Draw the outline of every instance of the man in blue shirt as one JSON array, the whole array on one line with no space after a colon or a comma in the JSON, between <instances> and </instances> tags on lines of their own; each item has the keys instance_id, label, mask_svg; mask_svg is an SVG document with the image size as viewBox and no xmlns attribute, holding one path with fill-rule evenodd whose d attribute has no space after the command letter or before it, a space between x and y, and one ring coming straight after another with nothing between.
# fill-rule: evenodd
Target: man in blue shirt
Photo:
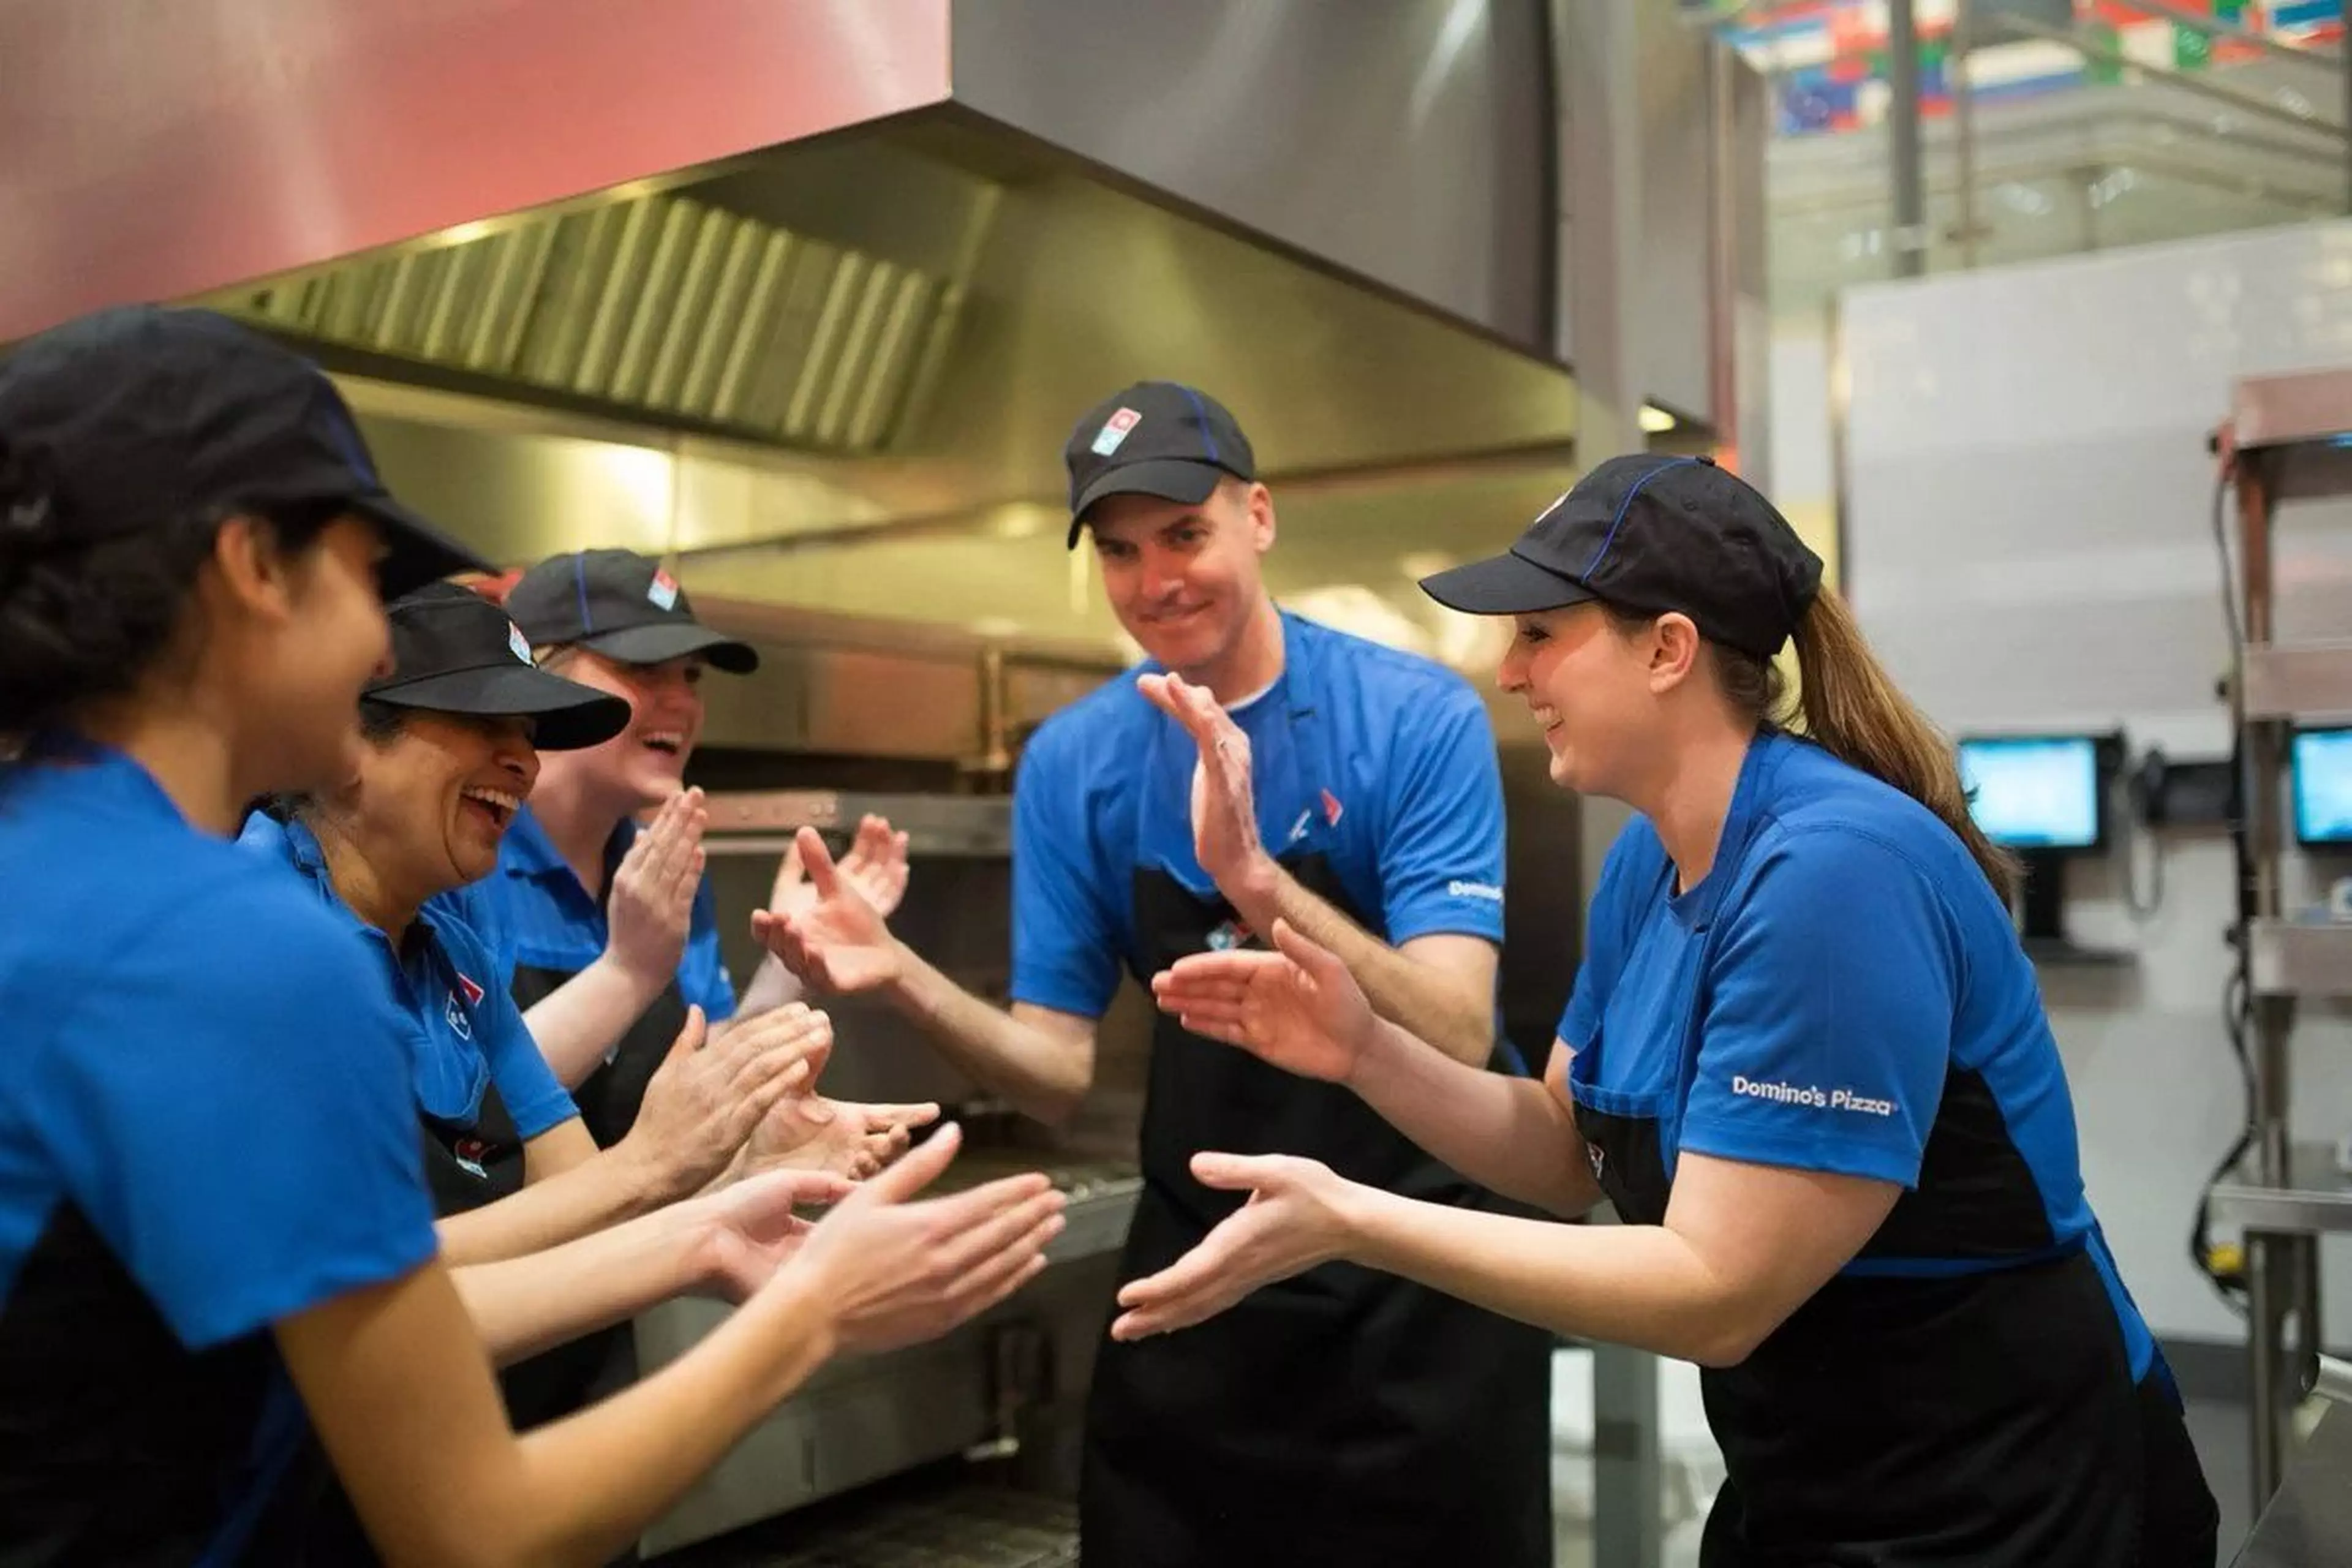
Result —
<instances>
[{"instance_id":1,"label":"man in blue shirt","mask_svg":"<svg viewBox=\"0 0 2352 1568\"><path fill-rule=\"evenodd\" d=\"M1248 441L1229 412L1196 389L1153 382L1124 389L1079 421L1068 447L1073 548L1090 529L1110 604L1150 661L1046 721L1026 747L1015 783L1013 1005L1003 1012L967 994L901 944L804 839L821 900L813 909L756 920L771 947L820 988L887 994L969 1075L1041 1119L1066 1117L1093 1082L1096 1029L1124 973L1142 980L1186 953L1256 943L1280 917L1332 942L1382 1008L1467 1064L1490 1061L1504 852L1498 763L1482 703L1464 680L1435 665L1278 611L1259 573L1276 520ZM1106 1568L1347 1562L1365 1568L1444 1563L1507 1568L1549 1563L1548 1339L1520 1325L1355 1268L1319 1269L1227 1315L1212 1336L1103 1346L1091 1385L1082 1496L1082 1552ZM1299 1081L1162 1020L1152 1044L1141 1131L1142 1191L1121 1268L1128 1279L1164 1268L1234 1206L1191 1177L1187 1163L1202 1148L1307 1149L1372 1185L1465 1207L1486 1200L1340 1089Z\"/></svg>"}]
</instances>

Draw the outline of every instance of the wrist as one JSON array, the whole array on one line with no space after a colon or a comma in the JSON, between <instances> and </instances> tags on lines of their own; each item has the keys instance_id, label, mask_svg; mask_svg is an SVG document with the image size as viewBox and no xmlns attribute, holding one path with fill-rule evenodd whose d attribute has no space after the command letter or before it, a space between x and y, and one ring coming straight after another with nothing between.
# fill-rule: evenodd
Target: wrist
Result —
<instances>
[{"instance_id":1,"label":"wrist","mask_svg":"<svg viewBox=\"0 0 2352 1568\"><path fill-rule=\"evenodd\" d=\"M797 1341L810 1365L831 1359L841 1349L841 1325L819 1271L794 1258L779 1270L757 1294L745 1310L757 1310L761 1325L777 1338ZM770 1402L779 1401L805 1373L789 1366L779 1366L779 1373L790 1379Z\"/></svg>"},{"instance_id":2,"label":"wrist","mask_svg":"<svg viewBox=\"0 0 2352 1568\"><path fill-rule=\"evenodd\" d=\"M1282 871L1276 860L1258 845L1234 868L1215 879L1220 891L1251 927L1262 935L1269 935L1274 920L1278 916Z\"/></svg>"},{"instance_id":3,"label":"wrist","mask_svg":"<svg viewBox=\"0 0 2352 1568\"><path fill-rule=\"evenodd\" d=\"M675 977L675 964L666 971L657 966L635 962L616 952L609 949L597 960L626 992L626 999L635 1012L644 1012Z\"/></svg>"},{"instance_id":4,"label":"wrist","mask_svg":"<svg viewBox=\"0 0 2352 1568\"><path fill-rule=\"evenodd\" d=\"M1346 1261L1377 1268L1384 1266L1373 1261L1381 1254L1381 1222L1393 1194L1361 1184L1342 1180L1328 1203L1335 1222L1327 1261Z\"/></svg>"},{"instance_id":5,"label":"wrist","mask_svg":"<svg viewBox=\"0 0 2352 1568\"><path fill-rule=\"evenodd\" d=\"M690 1175L681 1162L656 1145L641 1127L627 1134L608 1152L623 1173L636 1212L660 1207L681 1196L690 1183Z\"/></svg>"},{"instance_id":6,"label":"wrist","mask_svg":"<svg viewBox=\"0 0 2352 1568\"><path fill-rule=\"evenodd\" d=\"M1402 1041L1397 1032L1374 1015L1357 1050L1349 1056L1349 1068L1341 1080L1343 1087L1368 1100L1377 1094L1381 1085L1391 1079L1401 1060Z\"/></svg>"}]
</instances>

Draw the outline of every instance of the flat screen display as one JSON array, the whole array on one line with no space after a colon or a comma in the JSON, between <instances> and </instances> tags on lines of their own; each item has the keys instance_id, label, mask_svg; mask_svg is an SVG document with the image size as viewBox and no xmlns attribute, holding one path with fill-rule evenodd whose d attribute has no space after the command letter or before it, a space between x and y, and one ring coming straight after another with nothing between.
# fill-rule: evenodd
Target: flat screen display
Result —
<instances>
[{"instance_id":1,"label":"flat screen display","mask_svg":"<svg viewBox=\"0 0 2352 1568\"><path fill-rule=\"evenodd\" d=\"M2352 845L2352 728L2299 731L2293 737L2291 764L2294 816L2297 839L2304 845Z\"/></svg>"},{"instance_id":2,"label":"flat screen display","mask_svg":"<svg viewBox=\"0 0 2352 1568\"><path fill-rule=\"evenodd\" d=\"M1963 739L1957 747L1963 784L1970 793L1972 816L1986 836L1998 843L2021 849L2090 849L2101 844L2103 826L2097 741L2090 736Z\"/></svg>"}]
</instances>

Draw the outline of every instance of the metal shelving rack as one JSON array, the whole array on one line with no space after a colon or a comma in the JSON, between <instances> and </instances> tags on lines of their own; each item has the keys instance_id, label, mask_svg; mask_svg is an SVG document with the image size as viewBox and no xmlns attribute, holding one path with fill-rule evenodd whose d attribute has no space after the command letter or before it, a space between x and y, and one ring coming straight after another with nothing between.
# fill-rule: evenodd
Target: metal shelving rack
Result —
<instances>
[{"instance_id":1,"label":"metal shelving rack","mask_svg":"<svg viewBox=\"0 0 2352 1568\"><path fill-rule=\"evenodd\" d=\"M2290 1419L2303 1394L2315 1385L2320 1346L2317 1238L2324 1233L2352 1231L2352 1187L2335 1168L2331 1152L2291 1145L2289 1039L2299 998L2352 995L2352 923L2323 924L2287 919L2284 899L2284 780L2289 725L2297 721L2352 715L2352 640L2284 644L2275 639L2273 532L2279 505L2294 500L2352 495L2352 368L2243 379L2234 384L2231 421L2220 438L2235 468L2242 647L2230 699L2245 760L2244 820L2250 879L2242 931L2248 963L2253 1173L2218 1184L2209 1198L2212 1217L2245 1229L2252 1389L2253 1500L2257 1517L2279 1485L2292 1440Z\"/></svg>"}]
</instances>

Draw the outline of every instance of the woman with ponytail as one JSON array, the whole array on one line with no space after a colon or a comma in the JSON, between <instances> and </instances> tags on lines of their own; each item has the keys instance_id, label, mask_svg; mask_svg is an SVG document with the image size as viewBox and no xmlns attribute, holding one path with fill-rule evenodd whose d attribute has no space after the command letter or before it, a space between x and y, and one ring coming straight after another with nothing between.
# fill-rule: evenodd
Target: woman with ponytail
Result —
<instances>
[{"instance_id":1,"label":"woman with ponytail","mask_svg":"<svg viewBox=\"0 0 2352 1568\"><path fill-rule=\"evenodd\" d=\"M1595 1227L1422 1205L1286 1155L1199 1154L1197 1179L1252 1198L1171 1268L1124 1289L1118 1338L1182 1330L1269 1281L1333 1259L1391 1272L1563 1333L1696 1362L1727 1472L1701 1552L1707 1568L1835 1563L2028 1568L2208 1568L2218 1522L2168 1367L2125 1289L2084 1195L2070 1094L2035 981L2005 906L2015 868L1971 823L1951 749L1881 668L1811 553L1763 496L1704 458L1632 457L1604 462L1538 519L1506 554L1427 578L1423 588L1447 606L1516 622L1498 678L1542 729L1555 783L1633 807L1595 891L1585 955L1542 1083L1475 1071L1377 1016L1335 958L1279 924L1265 948L1188 956L1154 980L1159 1004L1191 1029L1292 1071L1345 1084L1438 1159L1495 1190L1572 1218L1608 1200L1622 1224ZM1800 689L1790 702L1774 658L1793 641Z\"/></svg>"}]
</instances>

